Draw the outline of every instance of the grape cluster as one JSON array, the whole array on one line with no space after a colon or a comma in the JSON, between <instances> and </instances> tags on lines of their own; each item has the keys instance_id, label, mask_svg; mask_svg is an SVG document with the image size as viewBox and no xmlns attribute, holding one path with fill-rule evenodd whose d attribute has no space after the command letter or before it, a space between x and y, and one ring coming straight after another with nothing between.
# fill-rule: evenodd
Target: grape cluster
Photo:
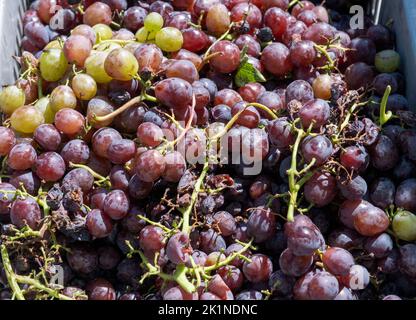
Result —
<instances>
[{"instance_id":1,"label":"grape cluster","mask_svg":"<svg viewBox=\"0 0 416 320\"><path fill-rule=\"evenodd\" d=\"M201 0L143 1L111 0L102 1L36 0L23 16L24 36L22 41L21 78L0 92L0 105L3 124L0 128L0 204L2 273L0 277L1 299L182 300L258 300L262 299L339 300L374 299L394 300L416 297L416 146L415 116L403 94L405 86L391 30L366 18L364 30L350 30L348 10L342 1L304 1L274 0ZM63 276L58 287L49 282L57 273Z\"/></svg>"}]
</instances>

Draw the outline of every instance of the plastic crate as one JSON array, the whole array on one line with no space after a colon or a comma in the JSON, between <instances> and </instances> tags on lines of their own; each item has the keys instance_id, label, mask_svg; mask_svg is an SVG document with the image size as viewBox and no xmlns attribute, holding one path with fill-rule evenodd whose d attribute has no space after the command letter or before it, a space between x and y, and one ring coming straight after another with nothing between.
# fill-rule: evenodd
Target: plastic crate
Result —
<instances>
[{"instance_id":1,"label":"plastic crate","mask_svg":"<svg viewBox=\"0 0 416 320\"><path fill-rule=\"evenodd\" d=\"M412 108L416 108L416 20L416 0L372 0L366 12L371 15L376 23L386 23L393 20L393 28L396 34L397 45L397 49L401 55L402 61L401 69L406 78L407 90L407 97ZM20 54L20 42L23 36L21 18L24 12L29 7L30 0L0 0L0 85L4 85L12 83L18 78L19 72L19 65L11 58Z\"/></svg>"}]
</instances>

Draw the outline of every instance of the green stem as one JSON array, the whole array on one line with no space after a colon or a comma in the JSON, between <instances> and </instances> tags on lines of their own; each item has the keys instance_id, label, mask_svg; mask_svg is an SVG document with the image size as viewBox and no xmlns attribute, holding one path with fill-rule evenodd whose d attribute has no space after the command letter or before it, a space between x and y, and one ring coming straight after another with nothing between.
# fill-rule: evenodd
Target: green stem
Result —
<instances>
[{"instance_id":1,"label":"green stem","mask_svg":"<svg viewBox=\"0 0 416 320\"><path fill-rule=\"evenodd\" d=\"M41 291L45 292L50 296L56 298L60 300L68 300L72 301L73 299L67 296L63 295L52 289L42 284L38 281L29 277L25 276L15 275L16 280L20 283L29 285Z\"/></svg>"},{"instance_id":2,"label":"green stem","mask_svg":"<svg viewBox=\"0 0 416 320\"><path fill-rule=\"evenodd\" d=\"M103 116L96 116L94 117L94 121L99 123L100 122L105 122L113 120L113 119L127 110L131 107L138 103L139 103L143 100L143 96L139 96L132 99L128 102L113 112L107 115Z\"/></svg>"},{"instance_id":3,"label":"green stem","mask_svg":"<svg viewBox=\"0 0 416 320\"><path fill-rule=\"evenodd\" d=\"M15 275L12 269L9 257L6 246L5 245L1 245L1 254L3 265L9 285L15 297L19 300L25 300L25 298L21 290L15 277Z\"/></svg>"},{"instance_id":4,"label":"green stem","mask_svg":"<svg viewBox=\"0 0 416 320\"><path fill-rule=\"evenodd\" d=\"M392 115L393 115L391 111L386 112L387 107L388 99L391 93L391 89L392 90L390 85L388 85L383 96L380 107L380 113L379 124L380 128L391 119Z\"/></svg>"},{"instance_id":5,"label":"green stem","mask_svg":"<svg viewBox=\"0 0 416 320\"><path fill-rule=\"evenodd\" d=\"M174 279L186 292L191 293L195 292L196 290L195 286L190 282L186 276L187 271L188 273L188 269L185 265L182 264L178 265L175 272L173 276Z\"/></svg>"},{"instance_id":6,"label":"green stem","mask_svg":"<svg viewBox=\"0 0 416 320\"><path fill-rule=\"evenodd\" d=\"M184 209L183 214L183 219L182 232L189 235L191 230L190 225L190 217L195 204L197 200L198 196L199 193L204 180L208 172L209 166L209 162L207 158L204 164L204 166L200 175L198 179L195 184L193 192L191 198L191 203Z\"/></svg>"},{"instance_id":7,"label":"green stem","mask_svg":"<svg viewBox=\"0 0 416 320\"><path fill-rule=\"evenodd\" d=\"M75 164L71 162L70 162L69 166L71 167L69 168L80 168L84 169L90 173L94 178L98 180L98 182L107 184L107 186L111 187L111 184L108 177L104 177L100 175L93 170L89 167L85 165L79 164Z\"/></svg>"}]
</instances>

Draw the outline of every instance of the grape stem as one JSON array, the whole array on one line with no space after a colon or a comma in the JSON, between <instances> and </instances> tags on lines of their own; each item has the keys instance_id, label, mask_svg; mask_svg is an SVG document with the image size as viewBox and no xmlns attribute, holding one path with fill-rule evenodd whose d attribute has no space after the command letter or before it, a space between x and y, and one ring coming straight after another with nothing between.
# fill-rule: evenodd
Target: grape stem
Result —
<instances>
[{"instance_id":1,"label":"grape stem","mask_svg":"<svg viewBox=\"0 0 416 320\"><path fill-rule=\"evenodd\" d=\"M156 98L145 93L144 93L140 96L138 96L132 99L128 102L113 112L107 115L103 116L95 116L94 115L93 120L99 123L100 122L105 122L113 120L116 117L133 106L145 100L153 102L157 102Z\"/></svg>"},{"instance_id":2,"label":"grape stem","mask_svg":"<svg viewBox=\"0 0 416 320\"><path fill-rule=\"evenodd\" d=\"M9 285L13 293L14 297L18 300L26 300L21 289L19 286L19 283L28 285L46 293L50 296L62 300L74 300L71 298L61 294L54 290L44 285L38 281L27 276L23 276L15 274L12 269L10 260L8 252L6 247L3 243L1 246L1 254L3 265Z\"/></svg>"},{"instance_id":3,"label":"grape stem","mask_svg":"<svg viewBox=\"0 0 416 320\"><path fill-rule=\"evenodd\" d=\"M218 43L226 38L231 31L234 25L234 22L232 22L226 32L219 37L207 50L204 56L203 61L201 64L200 69L202 68L207 61L209 61L209 57L211 53L212 48Z\"/></svg>"},{"instance_id":4,"label":"grape stem","mask_svg":"<svg viewBox=\"0 0 416 320\"><path fill-rule=\"evenodd\" d=\"M108 177L104 177L100 175L93 170L89 167L85 165L79 164L75 164L71 162L69 164L70 168L81 168L87 171L96 179L97 179L96 183L99 185L106 185L107 187L111 187L111 183Z\"/></svg>"},{"instance_id":5,"label":"grape stem","mask_svg":"<svg viewBox=\"0 0 416 320\"><path fill-rule=\"evenodd\" d=\"M296 120L293 124L294 129L297 133L297 137L292 150L291 166L287 173L289 180L289 202L287 214L287 220L290 222L294 220L294 214L298 204L297 205L298 194L301 188L312 176L314 172L310 171L315 164L317 159L313 158L309 164L300 171L298 171L297 166L297 157L299 149L300 144L303 138L309 135L312 128L312 124L307 132L302 129L296 128ZM298 180L296 178L303 175L303 177Z\"/></svg>"},{"instance_id":6,"label":"grape stem","mask_svg":"<svg viewBox=\"0 0 416 320\"><path fill-rule=\"evenodd\" d=\"M386 112L387 107L388 99L391 93L391 89L392 90L390 85L387 86L380 105L380 112L379 125L381 129L382 127L382 126L390 120L393 115L391 111Z\"/></svg>"}]
</instances>

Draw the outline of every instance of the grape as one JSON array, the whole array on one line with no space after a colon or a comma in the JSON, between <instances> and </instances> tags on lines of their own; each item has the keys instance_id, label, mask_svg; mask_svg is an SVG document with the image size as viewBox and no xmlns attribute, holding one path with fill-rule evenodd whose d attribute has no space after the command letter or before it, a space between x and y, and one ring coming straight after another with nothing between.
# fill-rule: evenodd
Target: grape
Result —
<instances>
[{"instance_id":1,"label":"grape","mask_svg":"<svg viewBox=\"0 0 416 320\"><path fill-rule=\"evenodd\" d=\"M326 162L333 153L333 147L331 141L327 137L322 135L319 135L314 137L308 137L304 139L301 146L302 154L307 162L309 163L315 158L316 160L315 165L319 166Z\"/></svg>"},{"instance_id":2,"label":"grape","mask_svg":"<svg viewBox=\"0 0 416 320\"><path fill-rule=\"evenodd\" d=\"M109 54L108 52L97 51L95 52L94 52L86 59L85 64L86 73L92 77L97 83L101 84L110 82L113 79L107 73L105 69L105 62Z\"/></svg>"},{"instance_id":3,"label":"grape","mask_svg":"<svg viewBox=\"0 0 416 320\"><path fill-rule=\"evenodd\" d=\"M236 300L263 300L263 296L261 292L253 290L249 291L243 291L236 296Z\"/></svg>"},{"instance_id":4,"label":"grape","mask_svg":"<svg viewBox=\"0 0 416 320\"><path fill-rule=\"evenodd\" d=\"M130 177L126 170L120 165L121 166L114 166L111 171L110 174L110 180L112 188L113 189L118 189L127 192L129 187Z\"/></svg>"},{"instance_id":5,"label":"grape","mask_svg":"<svg viewBox=\"0 0 416 320\"><path fill-rule=\"evenodd\" d=\"M347 51L348 59L350 63L363 62L368 63L366 64L372 65L374 61L376 54L376 47L374 43L371 39L362 37L356 37L351 42L351 51Z\"/></svg>"},{"instance_id":6,"label":"grape","mask_svg":"<svg viewBox=\"0 0 416 320\"><path fill-rule=\"evenodd\" d=\"M270 278L273 270L273 266L271 260L267 256L260 254L256 254L251 257L251 262L246 261L243 266L243 272L245 276L249 282L256 283L266 281Z\"/></svg>"},{"instance_id":7,"label":"grape","mask_svg":"<svg viewBox=\"0 0 416 320\"><path fill-rule=\"evenodd\" d=\"M291 131L291 126L289 122L288 122L286 118L280 118L275 120L269 124L269 135L271 143L280 149L286 149L293 144L295 139Z\"/></svg>"},{"instance_id":8,"label":"grape","mask_svg":"<svg viewBox=\"0 0 416 320\"><path fill-rule=\"evenodd\" d=\"M15 171L11 177L10 180L10 184L19 189L22 185L28 193L35 196L37 193L40 186L40 181L38 177L31 171Z\"/></svg>"},{"instance_id":9,"label":"grape","mask_svg":"<svg viewBox=\"0 0 416 320\"><path fill-rule=\"evenodd\" d=\"M340 157L341 164L346 168L350 170L355 170L359 172L363 171L367 168L369 161L369 156L365 148L359 145L357 146L351 146L344 149L341 154Z\"/></svg>"},{"instance_id":10,"label":"grape","mask_svg":"<svg viewBox=\"0 0 416 320\"><path fill-rule=\"evenodd\" d=\"M294 42L291 46L290 49L290 58L293 64L297 67L307 67L313 63L316 58L317 54L316 49L315 51L314 42L305 40L303 41Z\"/></svg>"},{"instance_id":11,"label":"grape","mask_svg":"<svg viewBox=\"0 0 416 320\"><path fill-rule=\"evenodd\" d=\"M150 12L144 20L144 27L149 31L158 31L162 29L164 22L163 18L159 13L155 12Z\"/></svg>"},{"instance_id":12,"label":"grape","mask_svg":"<svg viewBox=\"0 0 416 320\"><path fill-rule=\"evenodd\" d=\"M89 299L89 300L98 301L116 300L116 293L111 283L104 279L99 278L89 282L87 285L87 291Z\"/></svg>"},{"instance_id":13,"label":"grape","mask_svg":"<svg viewBox=\"0 0 416 320\"><path fill-rule=\"evenodd\" d=\"M224 266L226 267L221 267L217 272L221 277L226 285L234 292L240 290L243 284L244 279L243 274L239 269L233 266Z\"/></svg>"},{"instance_id":14,"label":"grape","mask_svg":"<svg viewBox=\"0 0 416 320\"><path fill-rule=\"evenodd\" d=\"M166 291L163 295L163 300L168 300L166 301L173 300L177 300L175 301L183 300L187 301L188 300L197 300L198 296L198 293L188 293L180 287L173 287Z\"/></svg>"},{"instance_id":15,"label":"grape","mask_svg":"<svg viewBox=\"0 0 416 320\"><path fill-rule=\"evenodd\" d=\"M136 161L135 172L140 180L147 182L154 182L158 180L163 174L166 168L166 162L165 158L161 155L159 151L155 150L149 150L139 155Z\"/></svg>"},{"instance_id":16,"label":"grape","mask_svg":"<svg viewBox=\"0 0 416 320\"><path fill-rule=\"evenodd\" d=\"M290 52L288 48L284 45L280 43L272 43L265 48L262 53L261 61L267 71L277 77L282 77L291 71L292 71L293 67L292 63L290 59Z\"/></svg>"},{"instance_id":17,"label":"grape","mask_svg":"<svg viewBox=\"0 0 416 320\"><path fill-rule=\"evenodd\" d=\"M96 43L97 38L96 33L94 30L94 29L87 25L83 24L77 26L71 31L71 35L80 35L85 37L89 39L90 40L92 45L95 45Z\"/></svg>"},{"instance_id":18,"label":"grape","mask_svg":"<svg viewBox=\"0 0 416 320\"><path fill-rule=\"evenodd\" d=\"M43 150L48 151L57 151L61 144L62 140L61 135L57 129L53 125L49 124L43 124L45 125L41 125L35 130L34 134L34 138L37 143L41 146Z\"/></svg>"},{"instance_id":19,"label":"grape","mask_svg":"<svg viewBox=\"0 0 416 320\"><path fill-rule=\"evenodd\" d=\"M178 51L182 48L183 44L183 37L181 33L178 29L171 27L166 27L157 32L155 39L156 45L161 49L166 52L173 52Z\"/></svg>"},{"instance_id":20,"label":"grape","mask_svg":"<svg viewBox=\"0 0 416 320\"><path fill-rule=\"evenodd\" d=\"M272 30L273 35L277 40L281 38L285 32L287 28L288 24L288 20L286 14L281 8L274 7L267 10L264 15L264 24Z\"/></svg>"},{"instance_id":21,"label":"grape","mask_svg":"<svg viewBox=\"0 0 416 320\"><path fill-rule=\"evenodd\" d=\"M169 78L179 78L187 81L192 84L194 82L198 80L199 80L199 76L198 71L193 63L189 61L185 60L178 60L171 63L170 63L168 67L166 69L166 76Z\"/></svg>"},{"instance_id":22,"label":"grape","mask_svg":"<svg viewBox=\"0 0 416 320\"><path fill-rule=\"evenodd\" d=\"M112 14L110 6L104 3L100 2L95 2L86 9L84 14L83 17L83 23L92 26L102 23L103 24L110 25L112 21Z\"/></svg>"},{"instance_id":23,"label":"grape","mask_svg":"<svg viewBox=\"0 0 416 320\"><path fill-rule=\"evenodd\" d=\"M10 168L21 171L29 169L35 164L37 158L37 154L35 149L29 144L25 143L21 143L14 146L9 153L8 157L7 162Z\"/></svg>"},{"instance_id":24,"label":"grape","mask_svg":"<svg viewBox=\"0 0 416 320\"><path fill-rule=\"evenodd\" d=\"M333 247L339 247L348 250L361 246L362 238L356 231L348 228L342 228L344 229L339 229L332 232L329 236L328 240L328 244Z\"/></svg>"},{"instance_id":25,"label":"grape","mask_svg":"<svg viewBox=\"0 0 416 320\"><path fill-rule=\"evenodd\" d=\"M62 182L62 185L70 186L71 187L75 186L80 188L83 192L87 193L92 189L94 182L94 178L90 172L83 168L77 168L73 170L66 174Z\"/></svg>"},{"instance_id":26,"label":"grape","mask_svg":"<svg viewBox=\"0 0 416 320\"><path fill-rule=\"evenodd\" d=\"M284 110L283 102L278 94L274 92L266 91L260 94L257 98L257 102L264 105L270 109L274 112L278 114L282 111ZM259 114L260 113L262 117L266 117L270 120L271 116L263 110L259 110Z\"/></svg>"},{"instance_id":27,"label":"grape","mask_svg":"<svg viewBox=\"0 0 416 320\"><path fill-rule=\"evenodd\" d=\"M185 108L192 104L192 88L190 84L186 81L178 78L169 78L158 83L155 88L155 93L156 97L160 102L168 107L173 109L178 108L178 109Z\"/></svg>"},{"instance_id":28,"label":"grape","mask_svg":"<svg viewBox=\"0 0 416 320\"><path fill-rule=\"evenodd\" d=\"M131 179L129 183L129 192L130 196L136 199L145 199L151 192L153 188L153 182L145 182L141 180L140 179L137 175L134 175Z\"/></svg>"},{"instance_id":29,"label":"grape","mask_svg":"<svg viewBox=\"0 0 416 320\"><path fill-rule=\"evenodd\" d=\"M395 295L388 295L384 297L383 300L402 300L399 296Z\"/></svg>"},{"instance_id":30,"label":"grape","mask_svg":"<svg viewBox=\"0 0 416 320\"><path fill-rule=\"evenodd\" d=\"M323 74L325 75L320 75L314 80L312 85L315 97L319 99L327 100L331 100L332 95L331 91L333 82L331 77L329 75Z\"/></svg>"},{"instance_id":31,"label":"grape","mask_svg":"<svg viewBox=\"0 0 416 320\"><path fill-rule=\"evenodd\" d=\"M297 281L293 289L294 295L295 300L310 300L310 298L308 294L308 287L311 281L317 272L318 271L310 271Z\"/></svg>"},{"instance_id":32,"label":"grape","mask_svg":"<svg viewBox=\"0 0 416 320\"><path fill-rule=\"evenodd\" d=\"M381 171L386 171L391 169L395 167L395 166L399 160L399 154L397 149L394 143L388 137L384 135L380 135L380 136L374 145L371 146L370 152L372 163L375 168Z\"/></svg>"},{"instance_id":33,"label":"grape","mask_svg":"<svg viewBox=\"0 0 416 320\"><path fill-rule=\"evenodd\" d=\"M42 49L43 48L47 45L50 40L49 34L47 29L46 28L43 24L39 22L33 21L34 22L30 22L24 26L24 33L26 37L30 40L32 44L38 48Z\"/></svg>"},{"instance_id":34,"label":"grape","mask_svg":"<svg viewBox=\"0 0 416 320\"><path fill-rule=\"evenodd\" d=\"M304 191L305 199L317 207L324 207L332 202L336 195L336 179L328 172L323 172L317 171L304 186Z\"/></svg>"},{"instance_id":35,"label":"grape","mask_svg":"<svg viewBox=\"0 0 416 320\"><path fill-rule=\"evenodd\" d=\"M358 175L354 175L351 177L343 178L342 176L338 183L338 188L341 192L342 195L346 198L351 200L355 200L363 198L366 195L367 191L367 185L366 181L360 176Z\"/></svg>"},{"instance_id":36,"label":"grape","mask_svg":"<svg viewBox=\"0 0 416 320\"><path fill-rule=\"evenodd\" d=\"M10 115L25 104L25 96L24 91L16 86L6 86L0 93L0 105L1 111L9 115Z\"/></svg>"},{"instance_id":37,"label":"grape","mask_svg":"<svg viewBox=\"0 0 416 320\"><path fill-rule=\"evenodd\" d=\"M165 159L166 165L165 170L162 176L164 180L175 183L179 181L184 174L186 169L186 162L184 158L181 153L175 151L170 153L166 154Z\"/></svg>"},{"instance_id":38,"label":"grape","mask_svg":"<svg viewBox=\"0 0 416 320\"><path fill-rule=\"evenodd\" d=\"M71 87L64 85L55 88L52 92L50 98L50 106L53 111L56 112L65 108L74 109L76 108L77 104L77 100L75 95L74 92Z\"/></svg>"},{"instance_id":39,"label":"grape","mask_svg":"<svg viewBox=\"0 0 416 320\"><path fill-rule=\"evenodd\" d=\"M141 248L146 251L158 251L162 249L165 245L164 234L162 229L158 227L150 225L151 226L147 226L141 230L139 238Z\"/></svg>"},{"instance_id":40,"label":"grape","mask_svg":"<svg viewBox=\"0 0 416 320\"><path fill-rule=\"evenodd\" d=\"M239 102L232 107L231 111L233 116L237 115L240 111L241 112L236 122L238 124L246 127L252 129L256 128L258 125L260 120L260 116L256 108L252 106L247 107L245 102Z\"/></svg>"},{"instance_id":41,"label":"grape","mask_svg":"<svg viewBox=\"0 0 416 320\"><path fill-rule=\"evenodd\" d=\"M130 31L135 32L139 29L144 26L144 22L145 18L147 15L147 11L143 8L139 6L134 6L127 9L124 14L123 25L125 27L130 30Z\"/></svg>"},{"instance_id":42,"label":"grape","mask_svg":"<svg viewBox=\"0 0 416 320\"><path fill-rule=\"evenodd\" d=\"M202 50L207 47L209 41L207 35L201 30L200 30L193 28L187 28L182 31L183 39L183 48L192 52L198 52Z\"/></svg>"},{"instance_id":43,"label":"grape","mask_svg":"<svg viewBox=\"0 0 416 320\"><path fill-rule=\"evenodd\" d=\"M47 152L42 154L37 158L36 163L36 174L43 180L50 182L55 182L59 180L64 176L66 167L64 161L60 155L54 152Z\"/></svg>"},{"instance_id":44,"label":"grape","mask_svg":"<svg viewBox=\"0 0 416 320\"><path fill-rule=\"evenodd\" d=\"M365 243L365 250L369 253L373 255L377 258L382 258L386 257L390 253L393 248L393 242L390 236L386 233L383 233L379 235L374 237L368 238Z\"/></svg>"},{"instance_id":45,"label":"grape","mask_svg":"<svg viewBox=\"0 0 416 320\"><path fill-rule=\"evenodd\" d=\"M302 122L303 128L309 128L312 124L312 128L318 129L325 125L329 119L330 115L330 108L328 103L320 99L312 100L303 105L303 106L299 112L299 116Z\"/></svg>"},{"instance_id":46,"label":"grape","mask_svg":"<svg viewBox=\"0 0 416 320\"><path fill-rule=\"evenodd\" d=\"M111 51L107 57L104 64L105 71L108 75L114 79L124 81L128 81L132 79L137 73L139 69L138 63L134 55L128 51L124 49L116 49Z\"/></svg>"},{"instance_id":47,"label":"grape","mask_svg":"<svg viewBox=\"0 0 416 320\"><path fill-rule=\"evenodd\" d=\"M370 188L370 196L372 203L379 207L383 209L387 208L394 203L394 199L396 190L394 183L390 179L381 177L375 180L372 184Z\"/></svg>"},{"instance_id":48,"label":"grape","mask_svg":"<svg viewBox=\"0 0 416 320\"><path fill-rule=\"evenodd\" d=\"M80 74L75 76L72 80L72 88L76 97L81 100L87 101L90 100L96 96L97 90L97 84L93 78L90 75L86 74Z\"/></svg>"},{"instance_id":49,"label":"grape","mask_svg":"<svg viewBox=\"0 0 416 320\"><path fill-rule=\"evenodd\" d=\"M116 220L120 220L124 218L127 214L130 207L130 203L129 200L124 192L120 190L114 190L107 195L104 201L103 209L104 213L108 215L111 219Z\"/></svg>"},{"instance_id":50,"label":"grape","mask_svg":"<svg viewBox=\"0 0 416 320\"><path fill-rule=\"evenodd\" d=\"M35 231L38 227L42 218L42 214L40 208L38 204L34 199L30 198L25 199L18 199L14 201L11 207L10 212L10 217L11 221L16 227L20 229L27 225Z\"/></svg>"},{"instance_id":51,"label":"grape","mask_svg":"<svg viewBox=\"0 0 416 320\"><path fill-rule=\"evenodd\" d=\"M380 209L376 207L371 207L364 211L359 211L353 218L353 223L355 228L361 235L368 236L374 236L379 234L385 231L389 226L389 220L385 212Z\"/></svg>"},{"instance_id":52,"label":"grape","mask_svg":"<svg viewBox=\"0 0 416 320\"><path fill-rule=\"evenodd\" d=\"M204 265L208 267L210 266L214 266L221 262L225 261L226 257L225 255L219 252L211 252L207 257Z\"/></svg>"},{"instance_id":53,"label":"grape","mask_svg":"<svg viewBox=\"0 0 416 320\"><path fill-rule=\"evenodd\" d=\"M15 130L22 133L31 134L35 131L37 127L44 123L44 118L40 111L36 107L30 106L23 106L16 110L12 115L10 119L11 127Z\"/></svg>"},{"instance_id":54,"label":"grape","mask_svg":"<svg viewBox=\"0 0 416 320\"><path fill-rule=\"evenodd\" d=\"M217 251L225 250L226 249L226 245L225 241L222 236L218 234L218 233L211 229L206 230L208 231L204 231L200 233L200 250L201 250L208 254Z\"/></svg>"},{"instance_id":55,"label":"grape","mask_svg":"<svg viewBox=\"0 0 416 320\"><path fill-rule=\"evenodd\" d=\"M259 96L267 90L260 84L258 83L249 83L239 88L239 93L245 102L246 101L252 103L252 102L256 102Z\"/></svg>"},{"instance_id":56,"label":"grape","mask_svg":"<svg viewBox=\"0 0 416 320\"><path fill-rule=\"evenodd\" d=\"M118 141L122 140L122 137L119 132L114 129L110 128L103 128L98 131L93 135L92 140L93 151L99 156L104 158L108 158L108 150L111 144Z\"/></svg>"},{"instance_id":57,"label":"grape","mask_svg":"<svg viewBox=\"0 0 416 320\"><path fill-rule=\"evenodd\" d=\"M279 263L280 267L283 273L290 276L298 277L305 274L310 268L312 266L313 260L312 256L295 256L289 249L285 249L281 255L280 254Z\"/></svg>"},{"instance_id":58,"label":"grape","mask_svg":"<svg viewBox=\"0 0 416 320\"><path fill-rule=\"evenodd\" d=\"M262 23L262 14L260 10L256 5L243 2L235 5L231 10L231 21L235 22L239 22L243 21L248 24L250 30L254 30L260 27Z\"/></svg>"},{"instance_id":59,"label":"grape","mask_svg":"<svg viewBox=\"0 0 416 320\"><path fill-rule=\"evenodd\" d=\"M65 108L57 112L55 116L55 124L56 128L65 134L71 136L78 134L84 128L85 120L83 115L77 111L69 108Z\"/></svg>"},{"instance_id":60,"label":"grape","mask_svg":"<svg viewBox=\"0 0 416 320\"><path fill-rule=\"evenodd\" d=\"M412 244L407 244L405 245L404 245L399 248L400 254L400 270L405 273L411 277L415 277L416 273L416 245Z\"/></svg>"},{"instance_id":61,"label":"grape","mask_svg":"<svg viewBox=\"0 0 416 320\"><path fill-rule=\"evenodd\" d=\"M302 37L302 34L306 31L308 27L301 21L298 21L294 22L290 22L287 27L281 38L282 38L282 42L287 46L289 46L295 41L300 40L298 39Z\"/></svg>"},{"instance_id":62,"label":"grape","mask_svg":"<svg viewBox=\"0 0 416 320\"><path fill-rule=\"evenodd\" d=\"M307 226L301 226L295 227L294 231L285 230L285 234L287 238L288 247L294 255L299 256L309 256L313 254L317 249L319 249L324 241L322 235L317 227L313 225Z\"/></svg>"},{"instance_id":63,"label":"grape","mask_svg":"<svg viewBox=\"0 0 416 320\"><path fill-rule=\"evenodd\" d=\"M109 145L107 153L109 160L115 164L124 164L126 163L133 158L136 152L136 147L135 143L131 140L125 139L121 140L118 140L113 142Z\"/></svg>"},{"instance_id":64,"label":"grape","mask_svg":"<svg viewBox=\"0 0 416 320\"><path fill-rule=\"evenodd\" d=\"M166 253L168 257L171 262L177 264L186 263L189 259L189 255L192 251L192 248L190 246L190 241L188 235L181 233L177 233L171 237L168 242L166 248Z\"/></svg>"},{"instance_id":65,"label":"grape","mask_svg":"<svg viewBox=\"0 0 416 320\"><path fill-rule=\"evenodd\" d=\"M152 74L156 73L160 70L163 58L163 54L161 50L157 46L153 44L144 44L135 50L134 54L139 64L139 70L141 73L146 72L151 72Z\"/></svg>"},{"instance_id":66,"label":"grape","mask_svg":"<svg viewBox=\"0 0 416 320\"><path fill-rule=\"evenodd\" d=\"M416 227L415 229L416 221L416 216L412 213L408 211L400 210L394 217L392 223L392 227L395 234L399 239L407 241L416 241Z\"/></svg>"},{"instance_id":67,"label":"grape","mask_svg":"<svg viewBox=\"0 0 416 320\"><path fill-rule=\"evenodd\" d=\"M339 284L337 278L325 271L322 271L313 276L308 285L307 294L308 292L309 299L316 300L333 300L338 295L339 291Z\"/></svg>"},{"instance_id":68,"label":"grape","mask_svg":"<svg viewBox=\"0 0 416 320\"><path fill-rule=\"evenodd\" d=\"M48 49L42 53L39 62L39 66L42 78L49 82L54 82L58 81L63 78L67 70L68 66L68 62L65 57L63 50L59 49Z\"/></svg>"},{"instance_id":69,"label":"grape","mask_svg":"<svg viewBox=\"0 0 416 320\"><path fill-rule=\"evenodd\" d=\"M70 162L76 164L86 164L88 161L90 157L90 150L88 146L84 141L77 139L73 140L72 140L65 144L61 151L61 155L67 165L69 165Z\"/></svg>"},{"instance_id":70,"label":"grape","mask_svg":"<svg viewBox=\"0 0 416 320\"><path fill-rule=\"evenodd\" d=\"M226 236L230 236L235 233L236 229L236 224L233 216L229 213L225 211L216 212L213 216L214 223L218 228L223 236L228 237Z\"/></svg>"},{"instance_id":71,"label":"grape","mask_svg":"<svg viewBox=\"0 0 416 320\"><path fill-rule=\"evenodd\" d=\"M218 72L223 73L230 73L235 71L239 67L240 61L240 50L237 45L227 40L223 40L216 43L212 48L210 52L212 54L218 54L210 59L210 64L213 69Z\"/></svg>"},{"instance_id":72,"label":"grape","mask_svg":"<svg viewBox=\"0 0 416 320\"><path fill-rule=\"evenodd\" d=\"M236 104L239 102L243 101L242 97L235 91L230 89L224 89L222 90L221 90L216 93L214 101L214 105L216 105L223 104L228 106L231 108Z\"/></svg>"},{"instance_id":73,"label":"grape","mask_svg":"<svg viewBox=\"0 0 416 320\"><path fill-rule=\"evenodd\" d=\"M63 50L66 58L68 62L73 63L80 67L83 67L86 60L90 54L92 49L92 45L90 39L80 35L71 35L65 42Z\"/></svg>"},{"instance_id":74,"label":"grape","mask_svg":"<svg viewBox=\"0 0 416 320\"><path fill-rule=\"evenodd\" d=\"M410 179L403 181L397 188L395 198L395 205L400 208L414 212L416 211L416 203L415 199L416 195L416 179Z\"/></svg>"},{"instance_id":75,"label":"grape","mask_svg":"<svg viewBox=\"0 0 416 320\"><path fill-rule=\"evenodd\" d=\"M86 225L90 234L96 238L103 238L107 237L111 233L113 226L111 219L99 209L94 209L88 213L86 220Z\"/></svg>"},{"instance_id":76,"label":"grape","mask_svg":"<svg viewBox=\"0 0 416 320\"><path fill-rule=\"evenodd\" d=\"M99 265L101 269L106 270L112 270L116 268L119 264L121 259L121 255L120 254L114 247L110 246L103 246L98 249L99 257Z\"/></svg>"},{"instance_id":77,"label":"grape","mask_svg":"<svg viewBox=\"0 0 416 320\"><path fill-rule=\"evenodd\" d=\"M382 73L390 73L394 72L399 68L400 64L400 56L396 51L392 50L383 50L385 51L378 52L375 56L375 58L374 63L377 70L378 71Z\"/></svg>"},{"instance_id":78,"label":"grape","mask_svg":"<svg viewBox=\"0 0 416 320\"><path fill-rule=\"evenodd\" d=\"M95 117L101 116L105 116L113 112L115 108L111 102L107 98L102 96L98 96L89 101L87 111L87 119L89 123L93 125L94 128L102 128L110 125L113 121L112 119L105 121L95 121Z\"/></svg>"},{"instance_id":79,"label":"grape","mask_svg":"<svg viewBox=\"0 0 416 320\"><path fill-rule=\"evenodd\" d=\"M354 264L354 258L347 250L340 248L333 247L328 249L323 253L322 257L322 261L326 269L327 270L334 275L341 276L349 274L350 269Z\"/></svg>"},{"instance_id":80,"label":"grape","mask_svg":"<svg viewBox=\"0 0 416 320\"><path fill-rule=\"evenodd\" d=\"M249 219L247 223L247 231L254 239L256 243L264 242L272 237L276 231L276 219L274 214L269 210L259 208L251 212Z\"/></svg>"},{"instance_id":81,"label":"grape","mask_svg":"<svg viewBox=\"0 0 416 320\"><path fill-rule=\"evenodd\" d=\"M288 103L292 101L292 100L296 100L304 104L313 99L313 90L310 84L303 80L296 80L287 86L286 91L286 102ZM320 100L315 100L311 104L305 105L307 109L306 113L308 113L308 109L316 109L312 111L321 111L322 116L323 118L328 117L329 110L329 106L325 105L325 102ZM311 118L306 115L305 116L306 119ZM303 121L302 113L300 113L301 118ZM324 110L318 110L321 108Z\"/></svg>"},{"instance_id":82,"label":"grape","mask_svg":"<svg viewBox=\"0 0 416 320\"><path fill-rule=\"evenodd\" d=\"M353 64L348 67L345 72L345 80L348 85L349 89L356 90L370 86L372 84L374 77L374 73L372 68L368 65L362 62L357 63Z\"/></svg>"},{"instance_id":83,"label":"grape","mask_svg":"<svg viewBox=\"0 0 416 320\"><path fill-rule=\"evenodd\" d=\"M303 33L303 37L305 40L309 40L314 42L319 45L326 45L327 43L335 38L335 28L327 23L321 22L320 22L310 25L304 34Z\"/></svg>"},{"instance_id":84,"label":"grape","mask_svg":"<svg viewBox=\"0 0 416 320\"><path fill-rule=\"evenodd\" d=\"M10 211L10 207L14 199L15 195L16 188L11 184L7 183L0 183L0 214L3 215L8 215Z\"/></svg>"}]
</instances>

